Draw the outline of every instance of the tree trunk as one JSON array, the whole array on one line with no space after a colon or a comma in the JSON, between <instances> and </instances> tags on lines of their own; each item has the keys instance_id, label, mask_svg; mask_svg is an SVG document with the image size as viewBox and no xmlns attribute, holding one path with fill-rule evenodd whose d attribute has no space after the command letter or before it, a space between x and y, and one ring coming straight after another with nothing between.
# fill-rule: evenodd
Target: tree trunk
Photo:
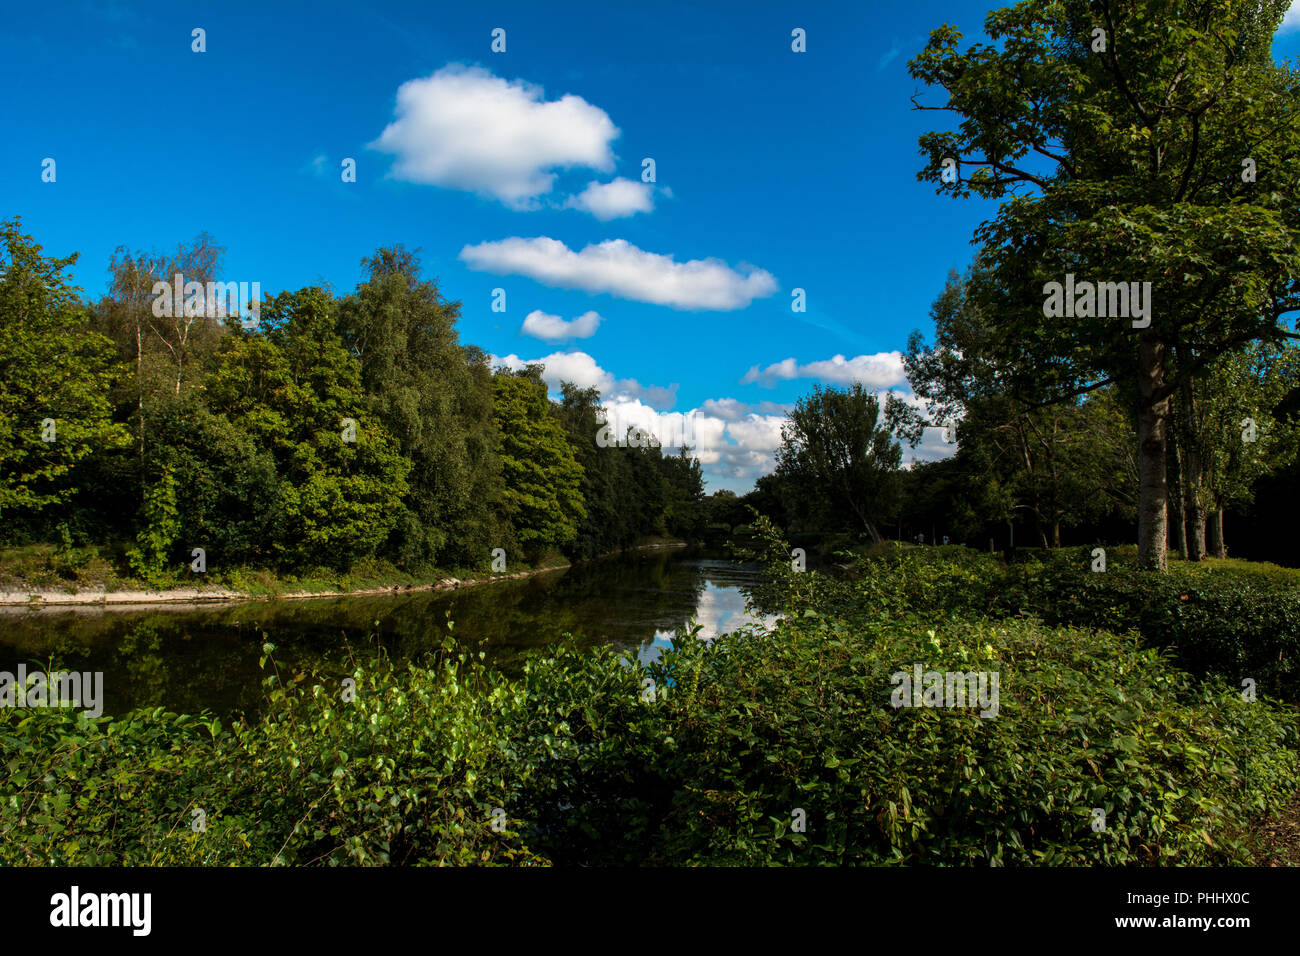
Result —
<instances>
[{"instance_id":1,"label":"tree trunk","mask_svg":"<svg viewBox=\"0 0 1300 956\"><path fill-rule=\"evenodd\" d=\"M1139 564L1144 569L1165 570L1167 566L1166 542L1168 493L1166 475L1166 444L1170 402L1166 389L1164 362L1165 347L1156 340L1143 340L1139 347L1139 390L1140 394L1138 423L1139 455Z\"/></svg>"},{"instance_id":2,"label":"tree trunk","mask_svg":"<svg viewBox=\"0 0 1300 956\"><path fill-rule=\"evenodd\" d=\"M1187 511L1188 539L1189 552L1188 560L1196 562L1203 561L1207 555L1207 534L1208 512L1204 507L1198 505L1194 498Z\"/></svg>"},{"instance_id":3,"label":"tree trunk","mask_svg":"<svg viewBox=\"0 0 1300 956\"><path fill-rule=\"evenodd\" d=\"M1176 479L1173 484L1172 519L1172 547L1186 560L1188 553L1186 526L1186 503L1184 491L1184 467L1182 461L1182 452L1180 442L1176 434L1172 442L1173 446Z\"/></svg>"},{"instance_id":4,"label":"tree trunk","mask_svg":"<svg viewBox=\"0 0 1300 956\"><path fill-rule=\"evenodd\" d=\"M1184 427L1187 440L1184 457L1184 502L1186 510L1188 549L1187 560L1199 562L1206 557L1206 532L1207 510L1205 504L1204 479L1204 463L1199 438L1199 430L1195 404L1189 383L1181 391Z\"/></svg>"},{"instance_id":5,"label":"tree trunk","mask_svg":"<svg viewBox=\"0 0 1300 956\"><path fill-rule=\"evenodd\" d=\"M1222 507L1210 512L1208 524L1208 552L1217 558L1223 558L1227 557L1223 533L1223 510Z\"/></svg>"},{"instance_id":6,"label":"tree trunk","mask_svg":"<svg viewBox=\"0 0 1300 956\"><path fill-rule=\"evenodd\" d=\"M142 369L143 359L142 330L139 318L136 317L137 366L136 371L137 400L139 423L139 440L138 445L140 490L142 501L146 498L144 459L145 432L143 386Z\"/></svg>"},{"instance_id":7,"label":"tree trunk","mask_svg":"<svg viewBox=\"0 0 1300 956\"><path fill-rule=\"evenodd\" d=\"M1186 483L1187 493L1185 499L1188 549L1187 558L1192 561L1202 561L1206 556L1206 536L1207 510L1203 503L1203 474L1200 452L1193 447L1188 449L1186 456Z\"/></svg>"},{"instance_id":8,"label":"tree trunk","mask_svg":"<svg viewBox=\"0 0 1300 956\"><path fill-rule=\"evenodd\" d=\"M883 538L875 524L870 519L859 511L859 517L872 540L873 544L878 545L883 542Z\"/></svg>"}]
</instances>

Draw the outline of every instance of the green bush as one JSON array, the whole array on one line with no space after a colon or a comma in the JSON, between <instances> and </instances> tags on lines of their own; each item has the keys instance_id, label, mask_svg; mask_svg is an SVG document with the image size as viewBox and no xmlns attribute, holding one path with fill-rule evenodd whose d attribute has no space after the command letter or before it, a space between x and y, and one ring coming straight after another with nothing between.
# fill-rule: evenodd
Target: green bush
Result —
<instances>
[{"instance_id":1,"label":"green bush","mask_svg":"<svg viewBox=\"0 0 1300 956\"><path fill-rule=\"evenodd\" d=\"M1172 648L1180 666L1196 674L1221 677L1236 686L1249 677L1270 694L1296 701L1300 674L1300 587L1237 570L1194 566L1175 566L1163 574L1111 566L1102 574L1083 569L1043 566L1031 572L1023 584L1023 612L1034 614L1049 624L1072 624L1139 632L1150 645Z\"/></svg>"},{"instance_id":2,"label":"green bush","mask_svg":"<svg viewBox=\"0 0 1300 956\"><path fill-rule=\"evenodd\" d=\"M1195 564L1173 562L1166 573L1138 570L1135 549L1107 548L1106 571L1092 572L1092 549L1084 547L1045 552L1041 558L1007 565L994 556L959 548L911 548L855 559L850 572L837 580L791 572L774 529L767 525L761 551L772 574L772 582L759 593L761 601L774 607L786 599L813 607L832 606L875 617L919 613L934 621L1028 618L1050 625L1105 629L1117 633L1138 632L1148 646L1171 649L1177 665L1197 676L1224 681L1239 689L1244 678L1254 679L1259 690L1288 701L1300 700L1300 580L1286 568L1241 566L1226 562Z\"/></svg>"},{"instance_id":3,"label":"green bush","mask_svg":"<svg viewBox=\"0 0 1300 956\"><path fill-rule=\"evenodd\" d=\"M707 642L689 630L647 668L612 651L563 646L527 661L517 679L488 670L449 643L427 665L397 668L382 657L344 682L336 675L280 675L266 645L268 707L261 717L225 729L215 720L154 710L95 720L68 711L0 710L0 863L106 865L610 865L651 864L1219 865L1251 862L1245 834L1260 815L1275 813L1294 796L1300 716L1273 702L1275 687L1260 679L1258 700L1244 701L1235 681L1203 680L1216 667L1269 665L1290 674L1294 600L1283 581L1189 566L1162 576L1141 575L1119 561L1103 574L1079 569L1086 550L1010 567L955 549L890 549L853 565L844 577L795 571L776 530L760 519L753 541L770 559L771 578L760 593L783 617L771 632L748 629ZM998 712L980 717L977 708L895 707L893 674L926 671L998 674ZM1120 623L1128 635L1080 626L1083 617ZM1136 632L1179 639L1176 649L1154 648ZM1195 676L1173 665L1173 655L1205 665ZM1275 644L1260 644L1262 628L1276 626ZM1076 621L1056 627L1038 617Z\"/></svg>"},{"instance_id":4,"label":"green bush","mask_svg":"<svg viewBox=\"0 0 1300 956\"><path fill-rule=\"evenodd\" d=\"M845 620L805 610L769 634L744 632L705 642L688 633L646 670L606 649L588 654L569 647L528 662L521 679L509 680L449 653L426 667L378 665L352 674L357 696L348 701L338 679L269 678L270 704L264 718L224 729L214 720L148 711L113 719L7 709L0 713L0 861L10 864L112 865L655 864L1215 864L1249 862L1238 837L1256 814L1275 811L1294 791L1298 721L1272 704L1202 688L1131 638L1020 621L926 625L912 620ZM935 670L988 670L1000 673L999 712L986 720L970 710L892 707L890 674L918 663ZM1093 808L1106 811L1106 831L1092 831ZM793 828L796 808L806 812L806 833ZM203 810L206 829L194 830L195 810Z\"/></svg>"},{"instance_id":5,"label":"green bush","mask_svg":"<svg viewBox=\"0 0 1300 956\"><path fill-rule=\"evenodd\" d=\"M679 679L663 703L675 745L668 762L683 788L665 825L659 862L878 864L1204 864L1242 859L1234 837L1252 813L1284 806L1295 788L1297 721L1273 707L1198 688L1153 651L1111 634L1045 627L1034 623L863 626L819 617L787 619L773 636L739 636L708 646L686 646L663 662ZM996 670L1000 675L1000 711L988 720L962 709L892 708L890 674L918 663L938 671ZM1107 831L1092 832L1092 808L1106 811ZM807 834L791 830L796 807L807 812Z\"/></svg>"},{"instance_id":6,"label":"green bush","mask_svg":"<svg viewBox=\"0 0 1300 956\"><path fill-rule=\"evenodd\" d=\"M97 865L330 865L542 863L522 848L512 827L495 831L491 809L509 802L506 773L527 772L507 757L502 721L519 707L523 698L505 682L474 687L463 681L484 676L464 667L464 656L401 671L382 661L371 673L354 672L355 698L346 701L340 680L306 686L301 674L281 687L278 677L268 678L269 708L263 719L224 730L215 719L139 710L125 717L90 719L70 711L4 711L0 716L0 749L5 775L0 784L0 860L6 864Z\"/></svg>"}]
</instances>

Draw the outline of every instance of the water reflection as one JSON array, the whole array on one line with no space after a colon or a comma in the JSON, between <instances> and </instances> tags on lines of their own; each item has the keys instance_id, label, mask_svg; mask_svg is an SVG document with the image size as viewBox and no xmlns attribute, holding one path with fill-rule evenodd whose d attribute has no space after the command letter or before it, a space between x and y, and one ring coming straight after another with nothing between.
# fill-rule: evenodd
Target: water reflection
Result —
<instances>
[{"instance_id":1,"label":"water reflection","mask_svg":"<svg viewBox=\"0 0 1300 956\"><path fill-rule=\"evenodd\" d=\"M44 664L52 655L62 669L104 672L106 714L144 706L187 712L208 709L221 714L256 710L262 701L260 650L264 640L273 641L281 670L310 668L343 676L353 664L382 649L395 659L418 659L440 645L449 632L470 652L482 650L493 665L508 672L516 672L523 654L572 635L582 646L608 644L648 661L662 652L679 626L694 618L706 640L749 623L770 623L772 618L752 617L745 610L746 588L755 581L755 570L704 553L678 550L610 559L526 579L450 592L197 607L156 606L126 611L51 608L34 612L20 608L0 615L0 670L14 671L19 662Z\"/></svg>"},{"instance_id":2,"label":"water reflection","mask_svg":"<svg viewBox=\"0 0 1300 956\"><path fill-rule=\"evenodd\" d=\"M719 575L717 569L712 570L721 580L715 580L708 567L704 567L703 585L697 596L694 621L700 628L698 638L709 641L722 634L732 632L751 624L770 627L776 623L776 616L758 614L747 609L746 604L747 595L741 584L729 582L725 573ZM638 657L644 664L656 659L664 649L669 649L677 630L675 626L656 630L652 639L638 649Z\"/></svg>"}]
</instances>

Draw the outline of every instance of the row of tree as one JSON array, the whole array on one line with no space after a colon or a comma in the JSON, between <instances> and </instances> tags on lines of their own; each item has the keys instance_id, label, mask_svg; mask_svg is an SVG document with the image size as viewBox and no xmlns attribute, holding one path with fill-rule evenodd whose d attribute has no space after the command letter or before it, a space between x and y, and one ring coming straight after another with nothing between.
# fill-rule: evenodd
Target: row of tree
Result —
<instances>
[{"instance_id":1,"label":"row of tree","mask_svg":"<svg viewBox=\"0 0 1300 956\"><path fill-rule=\"evenodd\" d=\"M268 567L347 566L374 555L408 568L482 565L496 548L532 559L552 548L585 557L633 545L647 535L695 535L702 521L703 476L688 449L668 457L656 445L597 447L601 416L598 392L565 386L561 402L550 401L540 366L493 370L484 351L458 342L459 303L444 299L435 283L421 278L417 257L398 246L363 260L364 277L352 293L341 298L322 286L281 293L260 303L256 314L214 319L201 308L154 310L154 285L181 273L187 282L208 283L220 273L222 250L206 233L169 256L118 250L112 259L110 292L96 303L84 302L64 273L76 258L48 258L14 219L0 227L0 512L4 543L50 539L133 542L131 559L141 574L176 566L195 546L204 548L210 561Z\"/></svg>"},{"instance_id":2,"label":"row of tree","mask_svg":"<svg viewBox=\"0 0 1300 956\"><path fill-rule=\"evenodd\" d=\"M930 312L936 332L932 343L914 331L903 364L918 403L908 404L891 395L884 404L858 384L844 390L818 388L798 401L785 427L774 473L761 478L746 502L794 532L856 532L876 543L887 537L942 536L975 544L993 538L1009 544L1008 526L1023 528L1018 544L1060 547L1064 529L1077 540L1134 540L1140 500L1140 472L1137 452L1139 396L1133 382L1115 381L1066 400L1040 401L1015 389L1017 353L1002 346L1005 323L980 300L982 260L965 277L953 274ZM1294 469L1300 456L1300 346L1252 340L1179 377L1166 452L1172 499L1169 546L1192 560L1227 555L1223 516L1231 508L1248 507L1262 479ZM937 421L957 447L954 457L902 470L902 440L915 446ZM738 516L732 498L713 496L710 520L734 522Z\"/></svg>"}]
</instances>

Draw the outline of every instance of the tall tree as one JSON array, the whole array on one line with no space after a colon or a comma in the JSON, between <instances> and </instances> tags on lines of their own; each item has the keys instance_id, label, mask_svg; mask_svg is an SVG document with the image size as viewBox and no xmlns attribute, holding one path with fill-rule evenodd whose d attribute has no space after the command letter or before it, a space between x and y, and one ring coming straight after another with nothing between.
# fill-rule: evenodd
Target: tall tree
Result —
<instances>
[{"instance_id":1,"label":"tall tree","mask_svg":"<svg viewBox=\"0 0 1300 956\"><path fill-rule=\"evenodd\" d=\"M1249 500L1256 480L1289 465L1300 452L1300 419L1276 412L1285 398L1300 385L1300 348L1254 344L1233 355L1223 356L1201 376L1184 381L1174 425L1182 460L1189 464L1184 470L1187 519L1187 557L1199 561L1209 554L1226 557L1222 515L1231 503Z\"/></svg>"},{"instance_id":2,"label":"tall tree","mask_svg":"<svg viewBox=\"0 0 1300 956\"><path fill-rule=\"evenodd\" d=\"M603 412L598 388L582 388L567 382L561 385L560 417L577 461L582 467L581 491L586 515L579 523L573 546L575 552L585 557L592 557L634 545L641 530L638 526L635 513L637 489L633 482L628 448L624 446L599 447L596 437L603 423Z\"/></svg>"},{"instance_id":3,"label":"tall tree","mask_svg":"<svg viewBox=\"0 0 1300 956\"><path fill-rule=\"evenodd\" d=\"M359 558L375 553L386 541L396 522L411 466L384 425L369 415L356 361L343 346L335 331L334 300L324 289L312 288L277 295L262 310L264 334L233 331L206 386L210 407L251 436L275 458L279 482L277 511L283 507L283 539L275 544L281 561L287 564L345 567Z\"/></svg>"},{"instance_id":4,"label":"tall tree","mask_svg":"<svg viewBox=\"0 0 1300 956\"><path fill-rule=\"evenodd\" d=\"M994 42L959 51L960 33L950 25L937 29L909 69L915 78L946 91L946 103L917 107L953 113L958 128L927 133L919 141L929 165L917 176L954 195L1003 199L998 215L975 233L992 265L979 293L998 322L1000 348L1014 356L1012 390L1036 402L1058 401L1121 379L1137 384L1140 558L1144 567L1164 568L1167 524L1166 442L1172 400L1184 380L1247 342L1296 338L1285 319L1299 308L1300 244L1300 87L1296 68L1273 63L1270 44L1288 0L1028 0L988 14L984 28ZM1175 365L1172 350L1194 345L1196 358Z\"/></svg>"},{"instance_id":5,"label":"tall tree","mask_svg":"<svg viewBox=\"0 0 1300 956\"><path fill-rule=\"evenodd\" d=\"M205 231L188 243L179 243L174 253L133 251L122 245L115 250L109 262L109 293L92 310L96 325L117 343L120 356L131 365L134 373L121 381L134 408L137 464L141 495L145 495L145 466L148 411L157 403L181 397L186 383L195 384L189 374L214 352L222 336L222 325L204 312L187 314L183 303L171 302L171 315L155 315L155 284L166 283L170 292L175 275L183 275L186 283L216 281L225 250Z\"/></svg>"},{"instance_id":6,"label":"tall tree","mask_svg":"<svg viewBox=\"0 0 1300 956\"><path fill-rule=\"evenodd\" d=\"M534 364L518 372L498 368L493 380L502 472L505 483L504 507L519 542L533 556L546 548L570 544L576 539L579 523L586 515L581 489L583 470L575 458L557 410L553 408L541 375L542 367Z\"/></svg>"},{"instance_id":7,"label":"tall tree","mask_svg":"<svg viewBox=\"0 0 1300 956\"><path fill-rule=\"evenodd\" d=\"M129 442L129 432L113 422L107 394L115 366L112 342L88 327L78 290L64 273L78 259L76 254L61 258L42 256L42 247L21 232L21 222L14 218L0 225L0 512L16 511L29 517L52 505L66 504L79 488L70 480L74 467L91 455Z\"/></svg>"},{"instance_id":8,"label":"tall tree","mask_svg":"<svg viewBox=\"0 0 1300 956\"><path fill-rule=\"evenodd\" d=\"M1111 510L1132 511L1136 495L1136 467L1131 438L1134 432L1112 385L1084 397L1047 405L1025 400L1009 389L1007 383L1026 371L1014 368L1015 356L1000 350L998 324L971 293L971 288L986 279L987 263L980 259L965 279L953 272L930 312L935 328L934 344L927 344L918 330L910 336L903 366L914 392L930 410L928 418L911 406L896 409L900 430L915 446L927 426L943 425L960 443L960 454L968 462L969 481L965 493L981 516L998 524L1026 517L1032 523L1043 547L1060 546L1062 526L1078 525Z\"/></svg>"},{"instance_id":9,"label":"tall tree","mask_svg":"<svg viewBox=\"0 0 1300 956\"><path fill-rule=\"evenodd\" d=\"M493 386L487 358L478 348L460 346L456 326L461 303L444 299L436 282L422 279L417 255L400 246L378 250L374 256L362 260L364 279L340 307L339 327L343 342L360 364L361 378L372 412L396 435L402 453L413 462L406 514L399 523L398 557L407 562L440 560L445 563L477 563L501 535L496 507L503 493L493 410Z\"/></svg>"},{"instance_id":10,"label":"tall tree","mask_svg":"<svg viewBox=\"0 0 1300 956\"><path fill-rule=\"evenodd\" d=\"M797 482L826 495L836 507L853 516L875 543L884 540L878 526L896 504L901 450L882 421L878 399L856 382L846 390L814 388L812 394L798 400L782 430L782 443L776 454L778 479Z\"/></svg>"}]
</instances>

